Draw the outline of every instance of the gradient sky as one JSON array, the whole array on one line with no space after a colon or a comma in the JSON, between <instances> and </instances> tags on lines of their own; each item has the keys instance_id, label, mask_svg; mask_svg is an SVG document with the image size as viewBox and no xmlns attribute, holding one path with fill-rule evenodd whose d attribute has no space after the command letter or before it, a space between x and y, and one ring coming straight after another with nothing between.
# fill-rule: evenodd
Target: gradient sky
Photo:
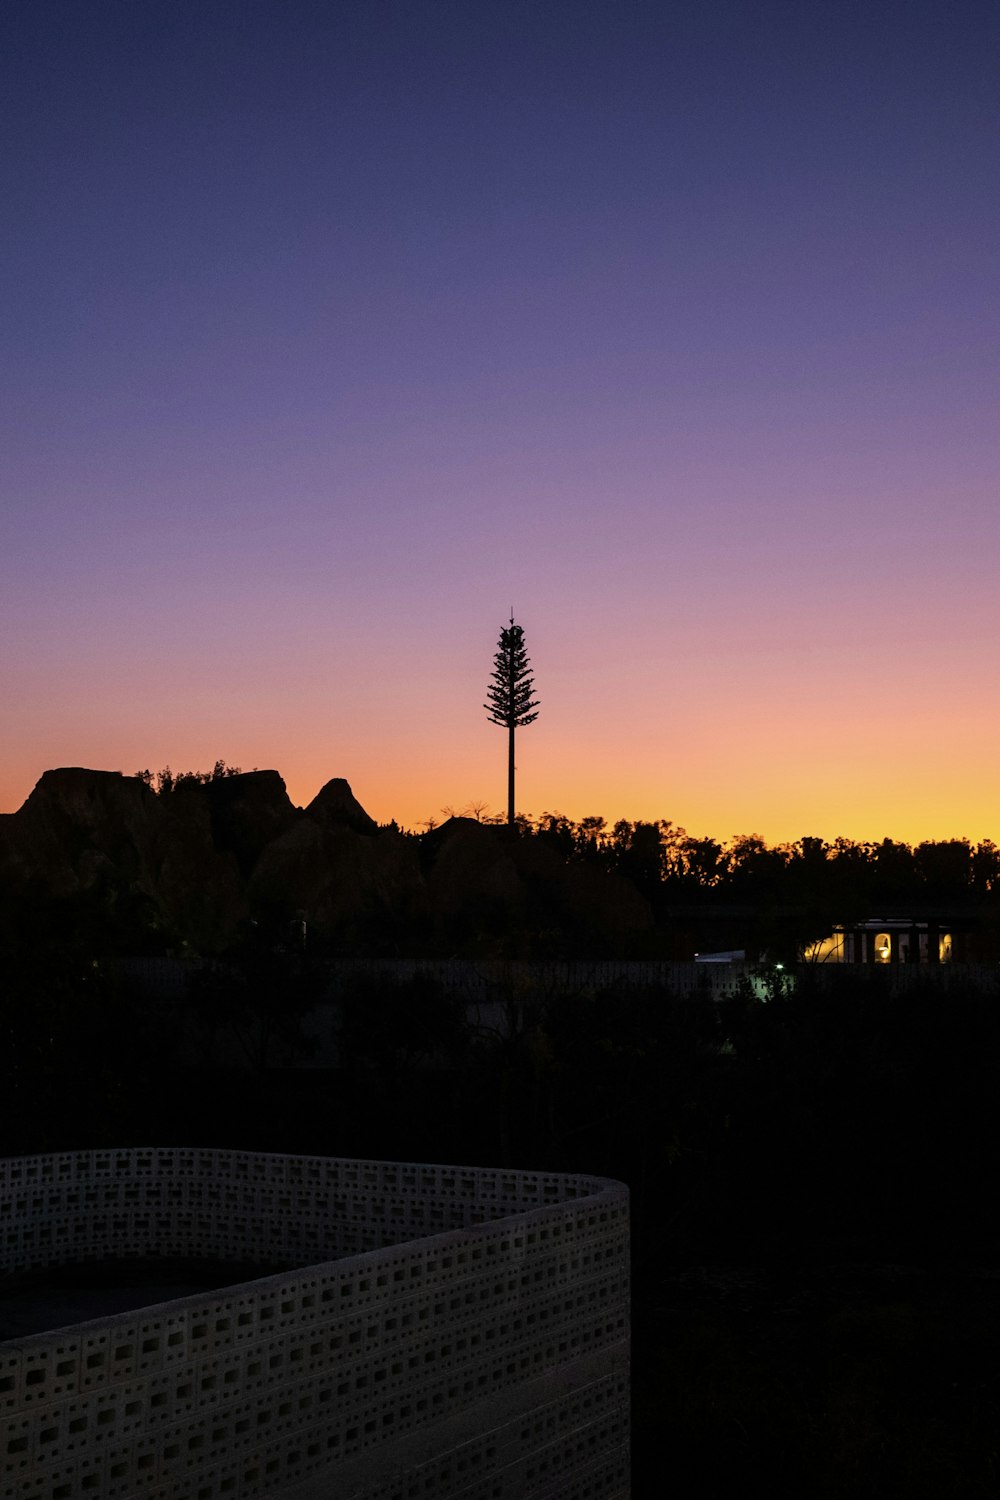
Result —
<instances>
[{"instance_id":1,"label":"gradient sky","mask_svg":"<svg viewBox=\"0 0 1000 1500\"><path fill-rule=\"evenodd\" d=\"M998 278L1000 194L1000 8L991 0L742 0L322 0L10 0L0 14L3 233L0 239L0 810L14 810L46 767L277 767L298 804L340 774L374 817L410 826L474 799L505 807L506 741L481 708L498 634L512 603L533 661L541 715L518 739L520 808L670 819L702 835L1000 838L997 780L1000 677Z\"/></svg>"}]
</instances>

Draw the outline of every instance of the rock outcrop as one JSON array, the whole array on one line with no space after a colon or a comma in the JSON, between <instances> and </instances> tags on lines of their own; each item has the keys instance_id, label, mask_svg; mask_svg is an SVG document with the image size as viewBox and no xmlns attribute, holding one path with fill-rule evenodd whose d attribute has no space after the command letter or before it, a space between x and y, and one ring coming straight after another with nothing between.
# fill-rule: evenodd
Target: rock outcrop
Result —
<instances>
[{"instance_id":1,"label":"rock outcrop","mask_svg":"<svg viewBox=\"0 0 1000 1500\"><path fill-rule=\"evenodd\" d=\"M0 867L9 875L42 880L55 897L70 896L91 888L104 876L114 871L121 879L149 889L155 882L157 869L162 858L165 833L164 811L153 792L139 780L116 773L73 768L46 771L20 810L0 822Z\"/></svg>"},{"instance_id":2,"label":"rock outcrop","mask_svg":"<svg viewBox=\"0 0 1000 1500\"><path fill-rule=\"evenodd\" d=\"M323 828L345 827L361 834L375 834L379 827L355 798L348 781L342 778L333 778L326 783L305 810L305 815Z\"/></svg>"},{"instance_id":3,"label":"rock outcrop","mask_svg":"<svg viewBox=\"0 0 1000 1500\"><path fill-rule=\"evenodd\" d=\"M138 778L82 768L63 768L46 772L20 810L0 820L0 873L11 888L28 885L58 902L86 896L101 901L110 918L124 908L132 925L139 921L144 929L135 936L142 945L161 937L163 944L187 943L200 951L214 951L227 944L248 912L236 860L215 847L208 804L198 784L182 784L183 791L162 799Z\"/></svg>"},{"instance_id":4,"label":"rock outcrop","mask_svg":"<svg viewBox=\"0 0 1000 1500\"><path fill-rule=\"evenodd\" d=\"M217 777L203 784L181 781L173 794L200 794L208 800L213 840L217 851L233 854L244 878L249 877L264 849L294 824L298 814L288 796L284 781L275 770L263 770Z\"/></svg>"},{"instance_id":5,"label":"rock outcrop","mask_svg":"<svg viewBox=\"0 0 1000 1500\"><path fill-rule=\"evenodd\" d=\"M89 901L88 910L115 929L115 942L138 951L186 950L215 954L235 942L251 917L270 922L301 917L334 951L397 954L510 951L615 950L651 924L648 905L627 880L571 862L539 839L518 837L505 828L456 817L419 839L379 826L356 800L346 779L332 778L304 810L294 807L276 770L227 775L204 782L183 778L159 795L139 778L78 767L46 772L19 812L0 818L0 875L6 890L39 893L48 901Z\"/></svg>"},{"instance_id":6,"label":"rock outcrop","mask_svg":"<svg viewBox=\"0 0 1000 1500\"><path fill-rule=\"evenodd\" d=\"M317 821L307 811L263 852L248 886L252 906L271 909L280 903L305 915L310 924L326 932L337 943L382 953L396 951L401 943L421 945L428 926L427 894L415 848L401 835L384 829L368 835L331 821Z\"/></svg>"}]
</instances>

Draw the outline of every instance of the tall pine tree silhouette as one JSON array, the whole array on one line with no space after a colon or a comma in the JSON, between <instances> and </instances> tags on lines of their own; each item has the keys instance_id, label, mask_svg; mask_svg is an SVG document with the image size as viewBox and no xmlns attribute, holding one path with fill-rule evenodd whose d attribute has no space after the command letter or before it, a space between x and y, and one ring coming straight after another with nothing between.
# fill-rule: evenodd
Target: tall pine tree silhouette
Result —
<instances>
[{"instance_id":1,"label":"tall pine tree silhouette","mask_svg":"<svg viewBox=\"0 0 1000 1500\"><path fill-rule=\"evenodd\" d=\"M508 825L513 826L515 822L515 729L533 723L537 716L538 701L532 698L534 684L524 643L524 630L515 623L512 611L509 626L501 629L498 649L494 658L494 668L487 691L488 702L484 705L491 722L507 728L509 733L508 778Z\"/></svg>"}]
</instances>

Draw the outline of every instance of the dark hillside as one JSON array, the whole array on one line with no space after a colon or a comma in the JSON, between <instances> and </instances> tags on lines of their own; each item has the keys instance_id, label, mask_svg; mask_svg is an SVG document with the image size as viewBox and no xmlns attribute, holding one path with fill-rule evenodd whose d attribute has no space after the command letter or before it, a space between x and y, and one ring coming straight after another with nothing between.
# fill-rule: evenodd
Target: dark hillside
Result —
<instances>
[{"instance_id":1,"label":"dark hillside","mask_svg":"<svg viewBox=\"0 0 1000 1500\"><path fill-rule=\"evenodd\" d=\"M316 1066L307 1026L318 999L330 1003L330 955L412 952L548 954L641 951L673 933L671 913L709 910L775 930L779 914L818 908L855 862L873 890L892 863L893 890L930 893L980 913L979 942L986 946L996 883L987 854L948 849L770 852L746 848L721 878L722 851L701 851L700 874L624 862L633 833L580 845L570 825L519 834L460 818L417 838L372 825L343 782L332 782L304 812L292 808L275 773L230 777L223 789L180 779L165 798L137 779L71 769L47 774L22 809L0 824L0 930L5 982L0 994L0 1147L5 1155L146 1141L588 1171L627 1181L633 1194L636 1494L718 1497L764 1488L774 1496L880 1497L996 1494L1000 1421L1000 984L987 967L929 966L898 987L891 973L798 969L795 986L748 987L727 999L624 989L595 993L513 993L476 1026L453 992L423 974L401 985L364 966L336 983L336 1065ZM133 991L120 955L167 951L194 953L191 985L170 997ZM784 906L808 863L808 904Z\"/></svg>"}]
</instances>

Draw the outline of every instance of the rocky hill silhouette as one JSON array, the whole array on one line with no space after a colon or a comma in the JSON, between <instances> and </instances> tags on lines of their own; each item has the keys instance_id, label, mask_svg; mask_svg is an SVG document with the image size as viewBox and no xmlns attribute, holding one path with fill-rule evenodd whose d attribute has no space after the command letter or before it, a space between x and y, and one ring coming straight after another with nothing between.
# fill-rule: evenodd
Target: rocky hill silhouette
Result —
<instances>
[{"instance_id":1,"label":"rocky hill silhouette","mask_svg":"<svg viewBox=\"0 0 1000 1500\"><path fill-rule=\"evenodd\" d=\"M375 954L556 952L567 943L576 951L618 952L652 925L649 906L627 878L568 863L555 852L504 828L457 816L427 834L416 835L377 825L356 799L347 780L333 777L304 809L293 806L281 776L273 770L177 780L166 794L156 792L139 777L82 768L47 770L18 812L0 816L0 877L7 900L86 905L93 920L120 951L185 951L209 954L225 950L251 922L306 922L309 933L338 951Z\"/></svg>"}]
</instances>

